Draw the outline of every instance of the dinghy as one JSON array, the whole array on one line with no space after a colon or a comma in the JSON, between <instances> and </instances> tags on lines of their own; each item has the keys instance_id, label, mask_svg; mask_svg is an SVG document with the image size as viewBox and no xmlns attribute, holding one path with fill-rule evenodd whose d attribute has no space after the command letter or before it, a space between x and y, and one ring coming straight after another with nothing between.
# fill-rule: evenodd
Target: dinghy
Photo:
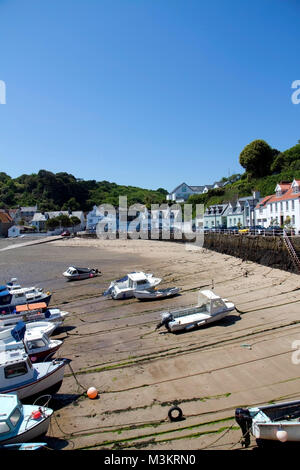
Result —
<instances>
[{"instance_id":1,"label":"dinghy","mask_svg":"<svg viewBox=\"0 0 300 470\"><path fill-rule=\"evenodd\" d=\"M114 299L120 299L131 298L134 296L134 292L138 290L143 290L148 289L154 287L160 283L161 279L153 276L153 274L149 274L142 272L131 272L121 279L112 282L107 290L102 294L105 296L110 296Z\"/></svg>"},{"instance_id":2,"label":"dinghy","mask_svg":"<svg viewBox=\"0 0 300 470\"><path fill-rule=\"evenodd\" d=\"M176 287L170 287L172 288L158 289L154 288L146 290L135 290L134 292L134 296L138 299L142 301L149 300L155 300L162 299L170 297L173 297L179 294L180 288Z\"/></svg>"},{"instance_id":3,"label":"dinghy","mask_svg":"<svg viewBox=\"0 0 300 470\"><path fill-rule=\"evenodd\" d=\"M208 324L208 323L215 322L225 317L230 312L234 310L235 308L234 304L225 299L223 299L210 290L204 290L199 292L198 299L198 303L195 307L179 309L162 313L161 315L162 321L157 325L156 330L162 326L165 326L169 332L176 332L182 330L188 330Z\"/></svg>"},{"instance_id":4,"label":"dinghy","mask_svg":"<svg viewBox=\"0 0 300 470\"><path fill-rule=\"evenodd\" d=\"M33 405L22 404L16 394L2 394L0 398L0 449L11 450L35 450L47 444L43 443L31 443L31 441L46 434L48 430L53 410L50 408Z\"/></svg>"},{"instance_id":5,"label":"dinghy","mask_svg":"<svg viewBox=\"0 0 300 470\"><path fill-rule=\"evenodd\" d=\"M70 281L73 280L79 280L91 278L98 276L102 272L97 269L91 268L83 268L71 266L62 275Z\"/></svg>"},{"instance_id":6,"label":"dinghy","mask_svg":"<svg viewBox=\"0 0 300 470\"><path fill-rule=\"evenodd\" d=\"M296 442L300 442L300 400L295 401L285 402L250 408L237 408L235 411L235 419L241 428L243 436L243 440L242 444L247 448L250 443L250 433L257 439L257 444L262 444L267 441Z\"/></svg>"}]
</instances>

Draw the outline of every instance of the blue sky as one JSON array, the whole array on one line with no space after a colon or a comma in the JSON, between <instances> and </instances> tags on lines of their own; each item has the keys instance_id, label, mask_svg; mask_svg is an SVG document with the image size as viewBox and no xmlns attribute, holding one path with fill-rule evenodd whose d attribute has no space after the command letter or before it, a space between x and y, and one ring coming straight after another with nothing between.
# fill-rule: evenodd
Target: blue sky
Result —
<instances>
[{"instance_id":1,"label":"blue sky","mask_svg":"<svg viewBox=\"0 0 300 470\"><path fill-rule=\"evenodd\" d=\"M300 54L300 0L0 0L0 79L6 83L6 105L0 105L0 169L13 177L46 169L55 172L66 171L79 178L102 180L154 189L161 187L170 190L182 181L192 185L209 184L229 174L242 171L237 159L245 145L257 138L265 139L272 147L283 150L297 143L300 138L300 105L291 104L292 82L300 78L299 58Z\"/></svg>"}]
</instances>

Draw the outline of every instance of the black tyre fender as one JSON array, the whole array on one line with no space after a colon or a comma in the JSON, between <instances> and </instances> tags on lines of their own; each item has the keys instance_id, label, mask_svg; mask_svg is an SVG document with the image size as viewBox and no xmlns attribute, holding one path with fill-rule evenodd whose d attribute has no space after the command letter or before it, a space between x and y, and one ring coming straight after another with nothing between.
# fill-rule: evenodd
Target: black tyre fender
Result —
<instances>
[{"instance_id":1,"label":"black tyre fender","mask_svg":"<svg viewBox=\"0 0 300 470\"><path fill-rule=\"evenodd\" d=\"M171 421L178 421L182 420L183 414L183 413L180 407L178 406L173 406L169 409L168 413L168 417L170 420Z\"/></svg>"}]
</instances>

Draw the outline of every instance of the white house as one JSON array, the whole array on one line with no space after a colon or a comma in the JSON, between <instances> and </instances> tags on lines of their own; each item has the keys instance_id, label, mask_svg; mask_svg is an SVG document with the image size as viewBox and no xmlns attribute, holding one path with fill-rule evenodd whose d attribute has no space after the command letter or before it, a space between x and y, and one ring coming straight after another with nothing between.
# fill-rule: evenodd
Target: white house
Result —
<instances>
[{"instance_id":1,"label":"white house","mask_svg":"<svg viewBox=\"0 0 300 470\"><path fill-rule=\"evenodd\" d=\"M192 186L185 184L187 183L182 183L178 186L166 196L167 201L170 201L180 203L184 203L191 195L198 194L202 194L207 193L209 189L221 188L226 184L222 182L216 182L212 185Z\"/></svg>"},{"instance_id":2,"label":"white house","mask_svg":"<svg viewBox=\"0 0 300 470\"><path fill-rule=\"evenodd\" d=\"M103 216L103 212L100 211L98 206L94 205L93 209L87 214L86 223L86 229L90 231L95 231L96 229L96 227L99 221L103 219L104 215Z\"/></svg>"},{"instance_id":3,"label":"white house","mask_svg":"<svg viewBox=\"0 0 300 470\"><path fill-rule=\"evenodd\" d=\"M80 231L85 229L86 222L85 217L83 211L51 211L47 212L36 212L32 220L30 221L31 225L36 227L38 232L45 230L46 226L47 219L55 218L61 215L65 215L69 217L75 216L80 220L80 224L73 228L76 231Z\"/></svg>"},{"instance_id":4,"label":"white house","mask_svg":"<svg viewBox=\"0 0 300 470\"><path fill-rule=\"evenodd\" d=\"M262 225L265 227L272 226L283 226L288 224L292 226L297 232L300 231L300 180L295 180L294 178L293 182L282 182L278 183L275 189L275 193L264 198L257 204L255 209L257 224Z\"/></svg>"}]
</instances>

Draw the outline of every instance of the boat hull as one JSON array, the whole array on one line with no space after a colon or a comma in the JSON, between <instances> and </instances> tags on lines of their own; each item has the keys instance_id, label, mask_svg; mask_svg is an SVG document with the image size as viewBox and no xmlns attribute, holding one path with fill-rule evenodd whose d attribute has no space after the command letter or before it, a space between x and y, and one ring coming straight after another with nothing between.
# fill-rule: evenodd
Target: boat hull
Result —
<instances>
[{"instance_id":1,"label":"boat hull","mask_svg":"<svg viewBox=\"0 0 300 470\"><path fill-rule=\"evenodd\" d=\"M13 444L17 444L26 442L30 442L46 434L48 431L52 414L49 414L47 417L40 421L37 421L37 424L24 432L21 433L6 440L2 441L0 441L1 445Z\"/></svg>"},{"instance_id":2,"label":"boat hull","mask_svg":"<svg viewBox=\"0 0 300 470\"><path fill-rule=\"evenodd\" d=\"M257 439L264 440L278 441L277 433L279 429L287 433L287 442L300 442L300 422L296 423L285 423L281 422L271 423L256 423L254 422L252 426L252 432L253 436Z\"/></svg>"},{"instance_id":3,"label":"boat hull","mask_svg":"<svg viewBox=\"0 0 300 470\"><path fill-rule=\"evenodd\" d=\"M134 297L141 301L154 300L158 300L173 297L179 294L180 288L170 288L168 289L163 289L155 291L156 290L150 291L134 291Z\"/></svg>"},{"instance_id":4,"label":"boat hull","mask_svg":"<svg viewBox=\"0 0 300 470\"><path fill-rule=\"evenodd\" d=\"M42 297L37 300L36 298L34 299L27 299L25 302L23 298L18 302L19 301L13 301L13 303L8 305L0 306L0 313L12 313L17 306L25 304L34 304L38 302L44 302L48 306L50 302L52 295L53 294L44 294Z\"/></svg>"},{"instance_id":5,"label":"boat hull","mask_svg":"<svg viewBox=\"0 0 300 470\"><path fill-rule=\"evenodd\" d=\"M64 375L64 368L68 361L66 360L61 360L59 365L46 375L43 376L39 379L23 384L19 386L15 386L11 388L0 389L0 393L9 394L16 393L20 400L24 399L31 398L47 393L52 394L56 393L59 389L62 383Z\"/></svg>"},{"instance_id":6,"label":"boat hull","mask_svg":"<svg viewBox=\"0 0 300 470\"><path fill-rule=\"evenodd\" d=\"M168 323L167 328L170 332L175 332L185 330L190 330L196 328L202 327L208 324L220 321L222 319L227 316L230 312L234 310L235 309L230 309L232 310L228 310L212 315L207 315L206 318L199 316L198 320L197 318L196 318L190 321L184 321L180 324L180 320L173 321Z\"/></svg>"}]
</instances>

